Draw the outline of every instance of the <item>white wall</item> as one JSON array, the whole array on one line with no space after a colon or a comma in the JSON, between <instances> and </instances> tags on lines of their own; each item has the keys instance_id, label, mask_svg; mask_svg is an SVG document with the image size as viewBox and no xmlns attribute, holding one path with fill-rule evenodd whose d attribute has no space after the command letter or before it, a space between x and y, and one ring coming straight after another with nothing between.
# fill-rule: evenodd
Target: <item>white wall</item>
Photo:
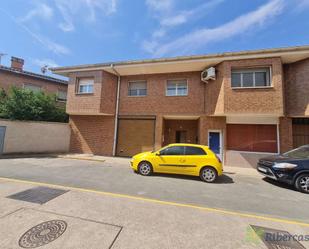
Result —
<instances>
[{"instance_id":1,"label":"white wall","mask_svg":"<svg viewBox=\"0 0 309 249\"><path fill-rule=\"evenodd\" d=\"M41 153L64 152L69 152L70 134L70 130L69 125L65 123L47 122L23 121L12 121L0 119L0 126L5 126L6 130L4 144L3 154L18 153Z\"/></svg>"}]
</instances>

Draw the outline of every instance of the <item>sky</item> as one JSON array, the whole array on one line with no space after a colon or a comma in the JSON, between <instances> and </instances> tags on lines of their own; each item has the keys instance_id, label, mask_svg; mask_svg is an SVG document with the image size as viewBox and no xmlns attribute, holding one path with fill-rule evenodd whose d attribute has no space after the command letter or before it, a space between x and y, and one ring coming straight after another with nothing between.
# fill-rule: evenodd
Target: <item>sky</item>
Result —
<instances>
[{"instance_id":1,"label":"sky","mask_svg":"<svg viewBox=\"0 0 309 249\"><path fill-rule=\"evenodd\" d=\"M235 51L303 45L309 45L309 0L26 0L1 0L0 11L0 53L8 54L2 57L1 64L9 66L11 55L25 59L25 70L39 73L42 66L46 65L50 67L67 66L125 60L145 59Z\"/></svg>"}]
</instances>

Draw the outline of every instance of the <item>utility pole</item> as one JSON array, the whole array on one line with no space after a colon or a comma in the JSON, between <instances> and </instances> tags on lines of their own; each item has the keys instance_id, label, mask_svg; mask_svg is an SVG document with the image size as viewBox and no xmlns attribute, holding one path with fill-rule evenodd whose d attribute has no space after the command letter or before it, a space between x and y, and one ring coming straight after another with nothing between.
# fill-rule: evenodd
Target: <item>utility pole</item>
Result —
<instances>
[{"instance_id":1,"label":"utility pole","mask_svg":"<svg viewBox=\"0 0 309 249\"><path fill-rule=\"evenodd\" d=\"M0 66L1 64L1 60L3 56L8 55L4 53L0 53Z\"/></svg>"}]
</instances>

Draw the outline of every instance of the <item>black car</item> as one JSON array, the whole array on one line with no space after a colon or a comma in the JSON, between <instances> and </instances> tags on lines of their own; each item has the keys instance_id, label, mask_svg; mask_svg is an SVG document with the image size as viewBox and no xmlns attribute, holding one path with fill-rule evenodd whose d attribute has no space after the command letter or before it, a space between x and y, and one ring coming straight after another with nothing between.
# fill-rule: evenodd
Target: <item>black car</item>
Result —
<instances>
[{"instance_id":1,"label":"black car","mask_svg":"<svg viewBox=\"0 0 309 249\"><path fill-rule=\"evenodd\" d=\"M309 145L305 145L300 147L282 154L263 158L258 161L257 168L258 172L271 179L289 184L294 185L296 189L300 191L305 193L309 193Z\"/></svg>"}]
</instances>

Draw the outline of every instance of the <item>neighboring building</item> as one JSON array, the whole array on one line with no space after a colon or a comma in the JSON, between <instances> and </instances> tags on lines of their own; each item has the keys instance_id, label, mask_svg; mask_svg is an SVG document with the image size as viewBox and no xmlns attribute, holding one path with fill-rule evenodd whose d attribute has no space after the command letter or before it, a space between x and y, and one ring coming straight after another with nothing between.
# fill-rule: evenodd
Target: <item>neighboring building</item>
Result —
<instances>
[{"instance_id":1,"label":"neighboring building","mask_svg":"<svg viewBox=\"0 0 309 249\"><path fill-rule=\"evenodd\" d=\"M65 102L67 97L67 91L68 83L67 81L55 78L40 74L38 74L26 71L23 70L24 60L16 57L11 57L11 67L8 67L0 65L0 87L6 91L10 90L10 87L15 86L30 89L34 91L43 91L50 94L56 94L58 102Z\"/></svg>"},{"instance_id":2,"label":"neighboring building","mask_svg":"<svg viewBox=\"0 0 309 249\"><path fill-rule=\"evenodd\" d=\"M110 63L54 68L52 72L69 77L67 109L72 130L71 141L71 151L104 155L130 156L142 151L157 149L167 144L177 142L199 143L208 145L221 156L227 165L254 165L257 159L270 153L279 153L309 142L309 46L206 55ZM215 78L204 83L201 79L201 71L211 67L215 68Z\"/></svg>"}]
</instances>

